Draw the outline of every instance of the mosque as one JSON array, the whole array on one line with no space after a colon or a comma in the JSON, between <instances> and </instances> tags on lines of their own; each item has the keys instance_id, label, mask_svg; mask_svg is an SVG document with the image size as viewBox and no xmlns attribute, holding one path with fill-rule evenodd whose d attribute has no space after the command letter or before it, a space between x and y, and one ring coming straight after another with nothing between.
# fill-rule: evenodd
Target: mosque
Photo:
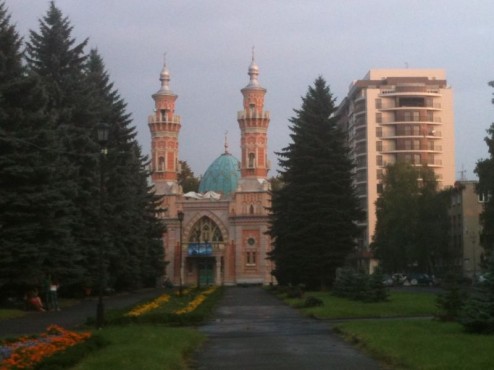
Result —
<instances>
[{"instance_id":1,"label":"mosque","mask_svg":"<svg viewBox=\"0 0 494 370\"><path fill-rule=\"evenodd\" d=\"M243 98L243 109L236 114L240 131L241 160L229 153L226 141L224 153L213 161L200 181L199 193L191 192L184 194L176 176L180 172L179 157L179 135L181 127L181 117L175 114L175 104L178 97L170 88L170 75L166 62L160 74L161 88L152 96L155 105L154 112L148 119L151 136L151 158L152 180L157 194L163 196L161 217L167 226L167 230L162 239L167 263L165 275L176 286L230 285L243 284L268 284L274 282L271 273L274 264L266 258L271 248L271 237L266 234L271 196L267 177L270 165L267 155L270 114L264 110L264 99L266 91L258 81L259 69L253 57L248 70L250 81L241 91Z\"/></svg>"}]
</instances>

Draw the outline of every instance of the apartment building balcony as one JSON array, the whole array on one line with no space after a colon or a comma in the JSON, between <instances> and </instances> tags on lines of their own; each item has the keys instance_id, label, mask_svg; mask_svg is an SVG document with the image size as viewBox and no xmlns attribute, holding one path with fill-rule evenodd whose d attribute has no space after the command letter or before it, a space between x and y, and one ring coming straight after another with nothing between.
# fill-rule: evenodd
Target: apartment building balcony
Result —
<instances>
[{"instance_id":1,"label":"apartment building balcony","mask_svg":"<svg viewBox=\"0 0 494 370\"><path fill-rule=\"evenodd\" d=\"M441 96L441 92L439 88L433 88L425 86L395 86L394 88L382 89L381 88L379 96L383 97L394 96Z\"/></svg>"},{"instance_id":2,"label":"apartment building balcony","mask_svg":"<svg viewBox=\"0 0 494 370\"><path fill-rule=\"evenodd\" d=\"M376 104L376 108L382 111L389 111L406 110L410 110L411 108L421 110L434 110L438 111L442 110L442 108L441 103L426 103L422 105L404 106L402 106L395 103L397 102L391 101L385 101L380 104Z\"/></svg>"},{"instance_id":3,"label":"apartment building balcony","mask_svg":"<svg viewBox=\"0 0 494 370\"><path fill-rule=\"evenodd\" d=\"M393 125L412 124L416 123L427 124L442 124L442 118L440 117L395 117L387 120L383 119L379 120L375 120L379 123L383 125Z\"/></svg>"},{"instance_id":4,"label":"apartment building balcony","mask_svg":"<svg viewBox=\"0 0 494 370\"><path fill-rule=\"evenodd\" d=\"M442 145L428 145L421 143L416 145L412 144L413 145L377 145L377 151L383 154L387 154L408 153L442 153Z\"/></svg>"}]
</instances>

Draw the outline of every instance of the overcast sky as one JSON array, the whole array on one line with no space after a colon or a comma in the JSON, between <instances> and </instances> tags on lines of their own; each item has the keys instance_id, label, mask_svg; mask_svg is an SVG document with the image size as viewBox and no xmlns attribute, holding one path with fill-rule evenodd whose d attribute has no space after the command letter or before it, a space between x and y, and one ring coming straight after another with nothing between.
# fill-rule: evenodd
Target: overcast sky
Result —
<instances>
[{"instance_id":1,"label":"overcast sky","mask_svg":"<svg viewBox=\"0 0 494 370\"><path fill-rule=\"evenodd\" d=\"M463 168L468 179L474 179L473 170L478 159L487 157L488 153L484 138L493 118L494 106L490 103L494 90L486 84L494 78L494 23L492 19L494 4L491 0L193 0L58 0L54 2L69 19L73 27L73 35L79 43L89 37L89 48L98 48L113 82L127 104L138 131L138 140L145 154L149 154L151 140L146 118L152 113L154 105L151 95L160 89L159 74L163 65L163 53L167 53L166 62L171 74L170 88L179 95L175 112L183 118L180 136L180 158L187 161L196 175L203 174L211 162L224 151L224 135L227 130L230 152L239 157L240 138L236 114L242 107L241 88L247 85L252 46L255 46L256 61L260 69L259 81L267 90L265 109L271 112L269 135L270 160L276 168L277 158L274 153L290 143L288 120L301 105L301 98L319 75L325 77L338 103L346 96L351 81L363 78L370 68L439 68L445 69L448 82L454 90L456 146L456 175L458 179ZM38 20L47 14L49 0L6 0L6 5L19 34L27 39L29 30L39 31Z\"/></svg>"}]
</instances>

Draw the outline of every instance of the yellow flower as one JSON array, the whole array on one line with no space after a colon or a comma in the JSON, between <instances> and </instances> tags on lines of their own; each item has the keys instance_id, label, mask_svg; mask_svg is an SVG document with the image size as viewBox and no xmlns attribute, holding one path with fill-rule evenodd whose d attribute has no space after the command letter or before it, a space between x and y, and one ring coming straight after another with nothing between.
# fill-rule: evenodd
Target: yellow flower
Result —
<instances>
[{"instance_id":1,"label":"yellow flower","mask_svg":"<svg viewBox=\"0 0 494 370\"><path fill-rule=\"evenodd\" d=\"M170 297L169 295L165 294L148 303L140 305L136 307L126 314L125 316L136 317L140 316L163 305L169 301Z\"/></svg>"}]
</instances>

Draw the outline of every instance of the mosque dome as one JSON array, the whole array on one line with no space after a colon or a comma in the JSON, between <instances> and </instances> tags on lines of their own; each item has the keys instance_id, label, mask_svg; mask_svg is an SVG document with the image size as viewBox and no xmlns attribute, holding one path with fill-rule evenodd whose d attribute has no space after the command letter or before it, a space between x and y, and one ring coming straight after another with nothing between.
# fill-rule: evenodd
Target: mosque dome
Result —
<instances>
[{"instance_id":1,"label":"mosque dome","mask_svg":"<svg viewBox=\"0 0 494 370\"><path fill-rule=\"evenodd\" d=\"M240 164L239 160L229 153L225 152L214 161L208 168L200 182L199 189L199 193L205 193L211 191L225 195L231 194L236 191L237 186L240 175Z\"/></svg>"}]
</instances>

